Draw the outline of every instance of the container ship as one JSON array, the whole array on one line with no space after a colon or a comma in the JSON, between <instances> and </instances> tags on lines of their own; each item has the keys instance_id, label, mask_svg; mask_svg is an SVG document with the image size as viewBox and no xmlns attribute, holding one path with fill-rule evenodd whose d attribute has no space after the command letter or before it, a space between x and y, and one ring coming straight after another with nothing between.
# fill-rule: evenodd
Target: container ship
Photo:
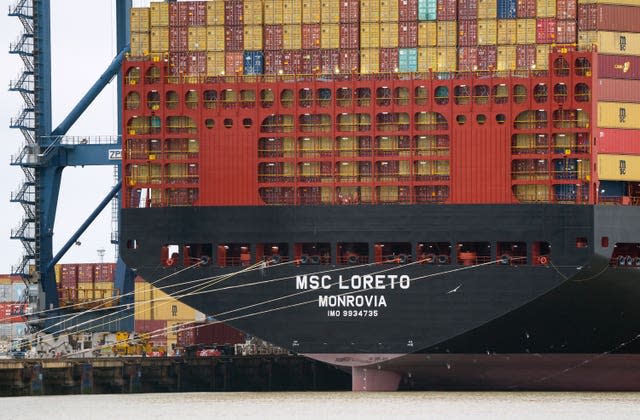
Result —
<instances>
[{"instance_id":1,"label":"container ship","mask_svg":"<svg viewBox=\"0 0 640 420\"><path fill-rule=\"evenodd\" d=\"M131 11L131 53L123 65L123 168L121 256L140 276L202 313L289 350L351 370L354 390L435 389L640 389L632 363L637 362L640 279L640 5L637 1L507 0L218 0L158 2Z\"/></svg>"}]
</instances>

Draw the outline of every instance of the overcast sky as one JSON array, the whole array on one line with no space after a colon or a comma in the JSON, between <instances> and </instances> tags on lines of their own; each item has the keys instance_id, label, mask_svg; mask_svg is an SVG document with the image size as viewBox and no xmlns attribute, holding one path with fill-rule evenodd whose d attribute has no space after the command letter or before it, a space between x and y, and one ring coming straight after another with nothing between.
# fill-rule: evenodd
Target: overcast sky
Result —
<instances>
[{"instance_id":1,"label":"overcast sky","mask_svg":"<svg viewBox=\"0 0 640 420\"><path fill-rule=\"evenodd\" d=\"M54 129L58 125L108 66L115 55L115 0L51 0L52 90L52 124ZM2 222L0 230L0 274L7 274L20 260L23 250L20 241L9 239L11 230L18 227L23 216L23 210L19 204L9 202L12 190L16 192L23 178L21 169L10 165L11 156L19 151L24 141L20 131L8 128L11 118L17 117L22 106L22 97L17 93L8 91L9 82L19 76L22 66L19 56L8 54L9 44L17 39L22 29L18 18L6 16L5 8L0 16L0 33L5 45L0 73L5 88L0 90L0 131L2 140L0 168L0 214ZM54 255L110 190L114 182L112 165L91 167L67 167L63 172L53 239ZM83 136L112 135L117 134L117 118L116 79L114 79L70 130L67 134ZM97 249L106 249L105 262L115 261L114 246L110 243L111 225L111 209L109 205L80 238L81 246L74 245L62 259L62 263L91 262L99 261ZM133 6L147 6L149 1L134 1ZM12 6L16 0L10 0Z\"/></svg>"}]
</instances>

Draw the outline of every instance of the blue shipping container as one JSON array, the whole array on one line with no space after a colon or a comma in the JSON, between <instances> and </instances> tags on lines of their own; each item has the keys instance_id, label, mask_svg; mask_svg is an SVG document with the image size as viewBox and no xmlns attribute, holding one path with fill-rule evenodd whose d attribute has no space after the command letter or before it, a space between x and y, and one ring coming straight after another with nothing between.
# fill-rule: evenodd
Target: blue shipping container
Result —
<instances>
[{"instance_id":1,"label":"blue shipping container","mask_svg":"<svg viewBox=\"0 0 640 420\"><path fill-rule=\"evenodd\" d=\"M497 19L515 19L517 16L516 12L517 8L517 0L497 0Z\"/></svg>"},{"instance_id":2,"label":"blue shipping container","mask_svg":"<svg viewBox=\"0 0 640 420\"><path fill-rule=\"evenodd\" d=\"M418 0L418 20L429 20L436 21L437 5L437 0Z\"/></svg>"},{"instance_id":3,"label":"blue shipping container","mask_svg":"<svg viewBox=\"0 0 640 420\"><path fill-rule=\"evenodd\" d=\"M418 56L416 48L404 48L399 50L399 63L398 67L400 72L417 72L417 58Z\"/></svg>"},{"instance_id":4,"label":"blue shipping container","mask_svg":"<svg viewBox=\"0 0 640 420\"><path fill-rule=\"evenodd\" d=\"M244 51L243 63L244 73L246 75L251 75L262 74L264 65L263 55L262 51Z\"/></svg>"}]
</instances>

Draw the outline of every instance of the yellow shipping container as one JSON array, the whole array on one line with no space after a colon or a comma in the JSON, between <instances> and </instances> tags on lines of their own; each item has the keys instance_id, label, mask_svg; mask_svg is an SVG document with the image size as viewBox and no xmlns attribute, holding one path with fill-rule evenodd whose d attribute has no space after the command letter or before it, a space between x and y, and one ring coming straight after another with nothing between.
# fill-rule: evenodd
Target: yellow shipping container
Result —
<instances>
[{"instance_id":1,"label":"yellow shipping container","mask_svg":"<svg viewBox=\"0 0 640 420\"><path fill-rule=\"evenodd\" d=\"M211 0L207 2L207 26L216 25L224 25L225 21L224 14L225 16L224 4L224 0Z\"/></svg>"},{"instance_id":2,"label":"yellow shipping container","mask_svg":"<svg viewBox=\"0 0 640 420\"><path fill-rule=\"evenodd\" d=\"M516 38L517 44L534 44L536 41L536 19L517 19L516 28Z\"/></svg>"},{"instance_id":3,"label":"yellow shipping container","mask_svg":"<svg viewBox=\"0 0 640 420\"><path fill-rule=\"evenodd\" d=\"M497 41L497 21L494 19L484 19L478 21L477 33L478 41L478 45L496 45Z\"/></svg>"},{"instance_id":4,"label":"yellow shipping container","mask_svg":"<svg viewBox=\"0 0 640 420\"><path fill-rule=\"evenodd\" d=\"M60 283L62 276L62 265L60 264L56 264L54 268L56 283Z\"/></svg>"},{"instance_id":5,"label":"yellow shipping container","mask_svg":"<svg viewBox=\"0 0 640 420\"><path fill-rule=\"evenodd\" d=\"M263 46L263 29L262 25L244 25L244 36L243 41L244 45L244 49L252 51L262 50Z\"/></svg>"},{"instance_id":6,"label":"yellow shipping container","mask_svg":"<svg viewBox=\"0 0 640 420\"><path fill-rule=\"evenodd\" d=\"M315 24L321 22L321 0L303 0L302 5L302 23L309 24Z\"/></svg>"},{"instance_id":7,"label":"yellow shipping container","mask_svg":"<svg viewBox=\"0 0 640 420\"><path fill-rule=\"evenodd\" d=\"M321 23L339 23L340 19L340 0L321 0Z\"/></svg>"},{"instance_id":8,"label":"yellow shipping container","mask_svg":"<svg viewBox=\"0 0 640 420\"><path fill-rule=\"evenodd\" d=\"M623 181L640 181L640 156L634 155L614 155L598 154L598 176L600 180ZM624 167L624 171L620 169Z\"/></svg>"},{"instance_id":9,"label":"yellow shipping container","mask_svg":"<svg viewBox=\"0 0 640 420\"><path fill-rule=\"evenodd\" d=\"M495 19L497 16L497 0L478 0L478 10L477 8L478 19Z\"/></svg>"},{"instance_id":10,"label":"yellow shipping container","mask_svg":"<svg viewBox=\"0 0 640 420\"><path fill-rule=\"evenodd\" d=\"M515 70L516 66L516 46L499 46L497 49L497 70L500 71L511 70Z\"/></svg>"},{"instance_id":11,"label":"yellow shipping container","mask_svg":"<svg viewBox=\"0 0 640 420\"><path fill-rule=\"evenodd\" d=\"M636 103L614 102L598 102L598 127L603 128L639 129L640 129L640 104Z\"/></svg>"},{"instance_id":12,"label":"yellow shipping container","mask_svg":"<svg viewBox=\"0 0 640 420\"><path fill-rule=\"evenodd\" d=\"M159 27L152 26L150 36L150 51L153 53L164 53L169 51L169 27L165 26Z\"/></svg>"},{"instance_id":13,"label":"yellow shipping container","mask_svg":"<svg viewBox=\"0 0 640 420\"><path fill-rule=\"evenodd\" d=\"M429 48L418 48L418 72L427 72L430 70L435 71L437 67L437 48L427 47Z\"/></svg>"},{"instance_id":14,"label":"yellow shipping container","mask_svg":"<svg viewBox=\"0 0 640 420\"><path fill-rule=\"evenodd\" d=\"M360 14L361 22L380 22L380 0L361 0L360 7Z\"/></svg>"},{"instance_id":15,"label":"yellow shipping container","mask_svg":"<svg viewBox=\"0 0 640 420\"><path fill-rule=\"evenodd\" d=\"M384 22L380 23L380 48L398 48L398 21L394 22Z\"/></svg>"},{"instance_id":16,"label":"yellow shipping container","mask_svg":"<svg viewBox=\"0 0 640 420\"><path fill-rule=\"evenodd\" d=\"M187 305L178 301L159 289L145 282L135 282L134 313L134 319L139 320L155 320L178 321L190 321L195 319L196 311Z\"/></svg>"},{"instance_id":17,"label":"yellow shipping container","mask_svg":"<svg viewBox=\"0 0 640 420\"><path fill-rule=\"evenodd\" d=\"M207 51L207 27L203 26L192 26L188 28L188 51Z\"/></svg>"},{"instance_id":18,"label":"yellow shipping container","mask_svg":"<svg viewBox=\"0 0 640 420\"><path fill-rule=\"evenodd\" d=\"M278 24L283 24L283 4L282 0L264 0L264 23L269 25Z\"/></svg>"},{"instance_id":19,"label":"yellow shipping container","mask_svg":"<svg viewBox=\"0 0 640 420\"><path fill-rule=\"evenodd\" d=\"M536 45L536 69L541 70L548 70L548 58L550 51L550 45Z\"/></svg>"},{"instance_id":20,"label":"yellow shipping container","mask_svg":"<svg viewBox=\"0 0 640 420\"><path fill-rule=\"evenodd\" d=\"M399 0L380 0L380 20L384 22L394 22L397 24L399 20Z\"/></svg>"},{"instance_id":21,"label":"yellow shipping container","mask_svg":"<svg viewBox=\"0 0 640 420\"><path fill-rule=\"evenodd\" d=\"M225 29L223 25L217 25L215 26L207 26L207 47L208 51L225 51Z\"/></svg>"},{"instance_id":22,"label":"yellow shipping container","mask_svg":"<svg viewBox=\"0 0 640 420\"><path fill-rule=\"evenodd\" d=\"M360 53L360 73L366 74L377 73L379 70L379 49L375 48L361 48Z\"/></svg>"},{"instance_id":23,"label":"yellow shipping container","mask_svg":"<svg viewBox=\"0 0 640 420\"><path fill-rule=\"evenodd\" d=\"M150 30L150 9L147 7L132 7L130 10L130 32L146 32Z\"/></svg>"},{"instance_id":24,"label":"yellow shipping container","mask_svg":"<svg viewBox=\"0 0 640 420\"><path fill-rule=\"evenodd\" d=\"M437 44L437 25L435 21L431 22L420 22L418 28L418 47L435 47Z\"/></svg>"},{"instance_id":25,"label":"yellow shipping container","mask_svg":"<svg viewBox=\"0 0 640 420\"><path fill-rule=\"evenodd\" d=\"M578 47L582 49L590 49L592 45L597 45L598 41L598 31L578 31Z\"/></svg>"},{"instance_id":26,"label":"yellow shipping container","mask_svg":"<svg viewBox=\"0 0 640 420\"><path fill-rule=\"evenodd\" d=\"M456 71L457 67L457 52L456 47L437 47L437 60L436 71L443 72Z\"/></svg>"},{"instance_id":27,"label":"yellow shipping container","mask_svg":"<svg viewBox=\"0 0 640 420\"><path fill-rule=\"evenodd\" d=\"M144 56L149 54L150 50L150 36L149 32L131 32L130 49L130 54L135 57L139 57Z\"/></svg>"},{"instance_id":28,"label":"yellow shipping container","mask_svg":"<svg viewBox=\"0 0 640 420\"><path fill-rule=\"evenodd\" d=\"M297 24L298 25L283 25L283 45L284 49L301 49L302 47L301 42L302 40L301 25Z\"/></svg>"},{"instance_id":29,"label":"yellow shipping container","mask_svg":"<svg viewBox=\"0 0 640 420\"><path fill-rule=\"evenodd\" d=\"M337 24L333 24L321 23L321 48L326 49L334 49L340 47L340 26Z\"/></svg>"},{"instance_id":30,"label":"yellow shipping container","mask_svg":"<svg viewBox=\"0 0 640 420\"><path fill-rule=\"evenodd\" d=\"M497 45L512 45L516 44L517 37L516 36L516 20L512 19L501 19L497 21Z\"/></svg>"},{"instance_id":31,"label":"yellow shipping container","mask_svg":"<svg viewBox=\"0 0 640 420\"><path fill-rule=\"evenodd\" d=\"M244 0L243 7L243 21L244 25L262 25L263 19L262 0Z\"/></svg>"},{"instance_id":32,"label":"yellow shipping container","mask_svg":"<svg viewBox=\"0 0 640 420\"><path fill-rule=\"evenodd\" d=\"M360 49L373 48L380 48L380 24L372 22L365 22L360 25Z\"/></svg>"},{"instance_id":33,"label":"yellow shipping container","mask_svg":"<svg viewBox=\"0 0 640 420\"><path fill-rule=\"evenodd\" d=\"M437 21L437 47L448 47L457 45L457 21Z\"/></svg>"},{"instance_id":34,"label":"yellow shipping container","mask_svg":"<svg viewBox=\"0 0 640 420\"><path fill-rule=\"evenodd\" d=\"M300 24L302 21L302 8L301 4L299 0L284 0L283 3L283 23L288 24Z\"/></svg>"},{"instance_id":35,"label":"yellow shipping container","mask_svg":"<svg viewBox=\"0 0 640 420\"><path fill-rule=\"evenodd\" d=\"M556 17L556 0L537 0L536 5L536 15L538 18L551 17Z\"/></svg>"},{"instance_id":36,"label":"yellow shipping container","mask_svg":"<svg viewBox=\"0 0 640 420\"><path fill-rule=\"evenodd\" d=\"M611 32L599 31L597 34L597 40L598 52L602 54L633 55L640 55L640 33L616 32Z\"/></svg>"},{"instance_id":37,"label":"yellow shipping container","mask_svg":"<svg viewBox=\"0 0 640 420\"><path fill-rule=\"evenodd\" d=\"M225 55L224 51L211 51L207 53L207 76L218 76L225 73Z\"/></svg>"},{"instance_id":38,"label":"yellow shipping container","mask_svg":"<svg viewBox=\"0 0 640 420\"><path fill-rule=\"evenodd\" d=\"M150 2L150 26L169 26L169 4L166 2Z\"/></svg>"}]
</instances>

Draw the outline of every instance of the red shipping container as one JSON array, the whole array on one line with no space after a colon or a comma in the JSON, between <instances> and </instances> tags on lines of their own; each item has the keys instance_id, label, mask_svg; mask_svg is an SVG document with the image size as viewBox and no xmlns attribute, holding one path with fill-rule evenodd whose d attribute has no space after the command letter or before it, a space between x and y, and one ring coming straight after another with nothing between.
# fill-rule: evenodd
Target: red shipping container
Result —
<instances>
[{"instance_id":1,"label":"red shipping container","mask_svg":"<svg viewBox=\"0 0 640 420\"><path fill-rule=\"evenodd\" d=\"M345 24L340 24L340 49L355 49L359 48L359 37L360 31L359 24L355 23L349 23Z\"/></svg>"},{"instance_id":2,"label":"red shipping container","mask_svg":"<svg viewBox=\"0 0 640 420\"><path fill-rule=\"evenodd\" d=\"M244 43L243 45L244 33L244 29L242 25L236 25L232 26L225 26L225 47L226 51L243 51Z\"/></svg>"},{"instance_id":3,"label":"red shipping container","mask_svg":"<svg viewBox=\"0 0 640 420\"><path fill-rule=\"evenodd\" d=\"M192 52L187 54L187 75L206 75L207 71L207 59L206 52Z\"/></svg>"},{"instance_id":4,"label":"red shipping container","mask_svg":"<svg viewBox=\"0 0 640 420\"><path fill-rule=\"evenodd\" d=\"M339 53L339 68L341 73L359 73L359 58L360 58L358 49L342 49Z\"/></svg>"},{"instance_id":5,"label":"red shipping container","mask_svg":"<svg viewBox=\"0 0 640 420\"><path fill-rule=\"evenodd\" d=\"M332 74L337 70L342 71L340 65L340 55L338 49L322 49L321 52L321 72L324 74Z\"/></svg>"},{"instance_id":6,"label":"red shipping container","mask_svg":"<svg viewBox=\"0 0 640 420\"><path fill-rule=\"evenodd\" d=\"M230 75L242 74L243 70L243 64L244 54L241 50L237 52L225 52L225 74Z\"/></svg>"},{"instance_id":7,"label":"red shipping container","mask_svg":"<svg viewBox=\"0 0 640 420\"><path fill-rule=\"evenodd\" d=\"M575 44L577 41L577 25L575 20L556 20L556 35L555 39L557 44Z\"/></svg>"},{"instance_id":8,"label":"red shipping container","mask_svg":"<svg viewBox=\"0 0 640 420\"><path fill-rule=\"evenodd\" d=\"M92 284L94 281L94 264L78 264L78 283L88 283Z\"/></svg>"},{"instance_id":9,"label":"red shipping container","mask_svg":"<svg viewBox=\"0 0 640 420\"><path fill-rule=\"evenodd\" d=\"M137 334L144 333L150 334L151 336L149 341L154 345L159 346L167 346L167 321L153 320L134 320L134 330Z\"/></svg>"},{"instance_id":10,"label":"red shipping container","mask_svg":"<svg viewBox=\"0 0 640 420\"><path fill-rule=\"evenodd\" d=\"M204 324L189 323L181 325L181 329L177 333L177 345L180 347L186 347L194 345L208 345L219 344L217 345L231 344L229 345L245 343L245 334L241 331L220 322Z\"/></svg>"},{"instance_id":11,"label":"red shipping container","mask_svg":"<svg viewBox=\"0 0 640 420\"><path fill-rule=\"evenodd\" d=\"M379 58L379 71L382 73L389 73L396 72L398 68L398 48L381 48Z\"/></svg>"},{"instance_id":12,"label":"red shipping container","mask_svg":"<svg viewBox=\"0 0 640 420\"><path fill-rule=\"evenodd\" d=\"M473 71L478 70L478 47L461 47L458 51L458 71Z\"/></svg>"},{"instance_id":13,"label":"red shipping container","mask_svg":"<svg viewBox=\"0 0 640 420\"><path fill-rule=\"evenodd\" d=\"M531 69L531 66L536 63L536 45L518 45L516 48L516 67L519 69Z\"/></svg>"},{"instance_id":14,"label":"red shipping container","mask_svg":"<svg viewBox=\"0 0 640 420\"><path fill-rule=\"evenodd\" d=\"M264 25L263 29L264 43L264 50L283 50L283 29L282 25Z\"/></svg>"},{"instance_id":15,"label":"red shipping container","mask_svg":"<svg viewBox=\"0 0 640 420\"><path fill-rule=\"evenodd\" d=\"M458 46L473 46L477 45L477 20L462 20L458 22Z\"/></svg>"},{"instance_id":16,"label":"red shipping container","mask_svg":"<svg viewBox=\"0 0 640 420\"><path fill-rule=\"evenodd\" d=\"M483 70L496 69L497 65L497 47L493 46L479 46L477 50L477 60L478 70Z\"/></svg>"},{"instance_id":17,"label":"red shipping container","mask_svg":"<svg viewBox=\"0 0 640 420\"><path fill-rule=\"evenodd\" d=\"M224 3L224 11L225 19L224 21L225 25L243 25L243 18L244 10L243 0L225 0ZM202 4L206 4L203 1Z\"/></svg>"},{"instance_id":18,"label":"red shipping container","mask_svg":"<svg viewBox=\"0 0 640 420\"><path fill-rule=\"evenodd\" d=\"M281 71L283 67L282 63L283 59L283 50L271 50L269 51L265 51L264 63L265 69L265 74L277 74Z\"/></svg>"},{"instance_id":19,"label":"red shipping container","mask_svg":"<svg viewBox=\"0 0 640 420\"><path fill-rule=\"evenodd\" d=\"M536 43L541 44L550 44L555 42L556 34L556 20L553 18L539 18L536 22Z\"/></svg>"},{"instance_id":20,"label":"red shipping container","mask_svg":"<svg viewBox=\"0 0 640 420\"><path fill-rule=\"evenodd\" d=\"M400 22L398 30L398 44L400 48L413 48L417 47L418 41L418 21L412 22Z\"/></svg>"},{"instance_id":21,"label":"red shipping container","mask_svg":"<svg viewBox=\"0 0 640 420\"><path fill-rule=\"evenodd\" d=\"M640 32L640 7L600 4L581 4L578 8L578 24L579 30L599 30L629 32Z\"/></svg>"},{"instance_id":22,"label":"red shipping container","mask_svg":"<svg viewBox=\"0 0 640 420\"><path fill-rule=\"evenodd\" d=\"M19 303L0 303L0 323L16 323L25 321L25 316L28 306L27 304Z\"/></svg>"},{"instance_id":23,"label":"red shipping container","mask_svg":"<svg viewBox=\"0 0 640 420\"><path fill-rule=\"evenodd\" d=\"M537 11L537 4L536 0L517 0L517 18L535 18Z\"/></svg>"},{"instance_id":24,"label":"red shipping container","mask_svg":"<svg viewBox=\"0 0 640 420\"><path fill-rule=\"evenodd\" d=\"M459 19L477 19L478 0L459 0L458 7L458 15Z\"/></svg>"},{"instance_id":25,"label":"red shipping container","mask_svg":"<svg viewBox=\"0 0 640 420\"><path fill-rule=\"evenodd\" d=\"M598 54L598 78L604 78L619 79L640 80L640 57L627 55L623 56L619 55L604 55ZM636 91L634 96L640 97L640 91ZM612 99L615 101L624 101L621 99Z\"/></svg>"},{"instance_id":26,"label":"red shipping container","mask_svg":"<svg viewBox=\"0 0 640 420\"><path fill-rule=\"evenodd\" d=\"M442 21L449 21L457 19L457 0L437 0L437 20Z\"/></svg>"},{"instance_id":27,"label":"red shipping container","mask_svg":"<svg viewBox=\"0 0 640 420\"><path fill-rule=\"evenodd\" d=\"M169 22L169 26L172 27L183 26L187 26L187 21L182 21L179 19L185 15L181 16L179 12L179 7L177 2L168 2Z\"/></svg>"},{"instance_id":28,"label":"red shipping container","mask_svg":"<svg viewBox=\"0 0 640 420\"><path fill-rule=\"evenodd\" d=\"M575 20L577 16L577 0L556 0L556 19L571 19Z\"/></svg>"},{"instance_id":29,"label":"red shipping container","mask_svg":"<svg viewBox=\"0 0 640 420\"><path fill-rule=\"evenodd\" d=\"M188 53L184 52L170 52L169 55L169 71L171 75L186 75L188 72Z\"/></svg>"},{"instance_id":30,"label":"red shipping container","mask_svg":"<svg viewBox=\"0 0 640 420\"><path fill-rule=\"evenodd\" d=\"M302 74L302 54L301 50L285 50L283 52L282 69L284 74Z\"/></svg>"},{"instance_id":31,"label":"red shipping container","mask_svg":"<svg viewBox=\"0 0 640 420\"><path fill-rule=\"evenodd\" d=\"M63 264L61 268L61 276L60 283L61 287L66 288L77 288L78 278L78 268L77 264Z\"/></svg>"},{"instance_id":32,"label":"red shipping container","mask_svg":"<svg viewBox=\"0 0 640 420\"><path fill-rule=\"evenodd\" d=\"M182 2L169 2L169 24L171 27L178 26L184 27L189 26L202 26L206 25L206 3L199 1L184 1Z\"/></svg>"},{"instance_id":33,"label":"red shipping container","mask_svg":"<svg viewBox=\"0 0 640 420\"><path fill-rule=\"evenodd\" d=\"M302 24L302 49L319 49L321 45L321 28L320 24Z\"/></svg>"},{"instance_id":34,"label":"red shipping container","mask_svg":"<svg viewBox=\"0 0 640 420\"><path fill-rule=\"evenodd\" d=\"M310 50L303 50L301 57L301 68L303 74L310 74L319 73L321 69L321 62L320 51L316 49Z\"/></svg>"},{"instance_id":35,"label":"red shipping container","mask_svg":"<svg viewBox=\"0 0 640 420\"><path fill-rule=\"evenodd\" d=\"M618 129L603 129L596 129L596 146L598 153L623 154L640 154L640 130Z\"/></svg>"},{"instance_id":36,"label":"red shipping container","mask_svg":"<svg viewBox=\"0 0 640 420\"><path fill-rule=\"evenodd\" d=\"M94 278L95 282L113 282L115 277L115 264L111 263L101 263L99 264L95 264L94 269Z\"/></svg>"},{"instance_id":37,"label":"red shipping container","mask_svg":"<svg viewBox=\"0 0 640 420\"><path fill-rule=\"evenodd\" d=\"M399 20L402 22L418 21L418 0L399 0Z\"/></svg>"},{"instance_id":38,"label":"red shipping container","mask_svg":"<svg viewBox=\"0 0 640 420\"><path fill-rule=\"evenodd\" d=\"M360 12L359 5L359 0L341 0L339 8L340 8L340 23L355 23L359 22L359 16Z\"/></svg>"},{"instance_id":39,"label":"red shipping container","mask_svg":"<svg viewBox=\"0 0 640 420\"><path fill-rule=\"evenodd\" d=\"M169 29L169 52L186 52L188 49L188 28L184 26L171 26Z\"/></svg>"}]
</instances>

